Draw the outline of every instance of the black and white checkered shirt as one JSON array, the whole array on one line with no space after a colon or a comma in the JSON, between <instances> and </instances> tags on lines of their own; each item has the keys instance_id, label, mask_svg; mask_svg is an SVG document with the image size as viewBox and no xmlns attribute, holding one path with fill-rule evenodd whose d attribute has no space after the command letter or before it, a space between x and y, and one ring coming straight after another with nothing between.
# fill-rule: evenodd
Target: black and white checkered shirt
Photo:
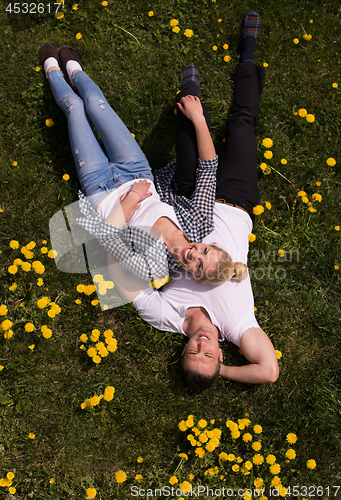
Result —
<instances>
[{"instance_id":1,"label":"black and white checkered shirt","mask_svg":"<svg viewBox=\"0 0 341 500\"><path fill-rule=\"evenodd\" d=\"M139 278L148 281L164 278L166 275L184 271L183 267L176 263L165 244L153 237L141 228L132 226L121 229L104 222L101 217L94 209L83 193L79 191L79 207L85 217L76 219L76 222L82 226L93 235L122 266ZM180 227L188 240L192 242L200 242L214 229L213 218L213 210L215 201L216 183L216 171L218 164L218 156L214 159L206 161L199 160L198 165L195 189L190 199L176 195L175 173L176 169L176 159L172 160L166 167L154 172L155 184L161 200L173 207Z\"/></svg>"}]
</instances>

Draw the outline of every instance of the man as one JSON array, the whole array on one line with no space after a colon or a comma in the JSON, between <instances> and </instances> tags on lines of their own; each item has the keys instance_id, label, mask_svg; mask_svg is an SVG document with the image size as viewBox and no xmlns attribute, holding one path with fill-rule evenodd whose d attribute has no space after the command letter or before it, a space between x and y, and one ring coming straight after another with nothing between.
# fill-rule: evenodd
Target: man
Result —
<instances>
[{"instance_id":1,"label":"man","mask_svg":"<svg viewBox=\"0 0 341 500\"><path fill-rule=\"evenodd\" d=\"M183 351L182 366L185 377L190 384L201 389L212 386L219 375L227 379L248 383L271 383L277 380L279 372L275 350L269 338L258 324L254 315L254 302L249 276L238 283L233 279L217 286L202 286L184 275L173 281L160 290L146 289L142 282L128 283L126 272L121 269L121 279L115 280L118 290L128 299L147 322L161 330L179 332L190 338ZM263 69L254 65L254 52L260 29L260 16L254 12L249 12L243 19L239 47L240 63L237 68L233 109L229 121L226 143L217 176L216 204L214 210L214 231L204 238L203 243L214 243L226 250L234 262L247 262L248 236L252 231L253 207L259 203L259 192L257 186L257 147L255 131L264 76ZM194 132L189 121L183 127L188 126L188 134L181 134L181 139L188 142L180 147L190 153L183 164L178 163L175 178L179 195L190 197L195 182L196 154L193 144ZM223 358L218 342L226 339L240 347L249 364L233 367L222 364ZM177 99L179 109L186 118L186 95L194 95L198 99L199 87L198 70L193 66L188 66L187 73L192 72L192 81ZM162 200L163 183L175 181L171 174L162 170L155 173L157 189ZM197 251L192 257L201 260ZM180 119L187 121L180 113ZM125 283L124 290L119 283Z\"/></svg>"}]
</instances>

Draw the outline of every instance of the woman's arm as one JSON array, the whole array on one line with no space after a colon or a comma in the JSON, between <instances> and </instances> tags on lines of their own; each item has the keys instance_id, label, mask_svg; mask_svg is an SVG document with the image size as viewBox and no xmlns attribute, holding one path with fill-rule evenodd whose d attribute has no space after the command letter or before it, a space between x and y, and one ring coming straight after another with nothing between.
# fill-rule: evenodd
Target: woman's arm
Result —
<instances>
[{"instance_id":1,"label":"woman's arm","mask_svg":"<svg viewBox=\"0 0 341 500\"><path fill-rule=\"evenodd\" d=\"M148 192L150 184L147 180L141 180L134 183L130 191L121 197L114 208L109 215L104 221L116 227L120 228L133 216L136 211L140 206L141 201L151 196L152 192Z\"/></svg>"},{"instance_id":2,"label":"woman's arm","mask_svg":"<svg viewBox=\"0 0 341 500\"><path fill-rule=\"evenodd\" d=\"M199 98L191 95L188 95L183 97L177 105L184 115L191 120L195 128L196 134L199 157L202 160L209 160L215 158L216 154L213 142L204 116L201 102Z\"/></svg>"}]
</instances>

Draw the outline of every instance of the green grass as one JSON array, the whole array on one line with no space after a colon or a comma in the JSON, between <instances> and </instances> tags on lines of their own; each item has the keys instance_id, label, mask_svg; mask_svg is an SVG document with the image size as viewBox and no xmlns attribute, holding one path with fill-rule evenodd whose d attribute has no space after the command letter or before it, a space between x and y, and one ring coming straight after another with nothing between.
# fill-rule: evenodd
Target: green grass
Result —
<instances>
[{"instance_id":1,"label":"green grass","mask_svg":"<svg viewBox=\"0 0 341 500\"><path fill-rule=\"evenodd\" d=\"M2 3L0 17L0 105L0 182L1 300L8 312L14 334L10 340L0 337L0 437L0 478L13 471L16 492L11 498L8 487L0 487L0 498L85 499L87 488L95 487L99 499L131 498L130 489L138 472L143 475L140 488L165 486L174 472L180 483L193 473L193 485L252 487L255 476L232 473L230 462L217 462L220 451L235 452L242 440L231 443L225 423L227 419L236 421L248 413L250 420L263 426L263 447L278 456L283 472L280 476L284 485L324 486L320 498L338 497L332 486L340 484L341 425L340 296L340 234L334 227L341 225L340 192L341 67L340 52L340 9L337 2L279 0L264 2L209 0L110 1L104 8L99 0L83 0L75 12L67 0L61 21L50 14L5 14L8 2ZM157 331L143 322L130 304L104 312L90 302L96 297L77 293L77 284L91 284L90 275L65 274L57 270L52 259L40 252L44 239L50 247L48 222L55 213L77 199L78 183L70 150L65 117L55 103L42 71L36 72L39 46L46 40L73 46L81 53L84 66L144 149L153 169L163 167L174 155L175 128L174 95L178 88L178 76L183 66L193 61L201 69L202 97L210 111L216 150L221 153L233 91L234 72L237 62L235 53L242 16L251 8L261 13L263 26L256 54L257 64L268 63L258 125L259 163L266 161L273 168L269 176L258 170L262 204L270 201L272 208L255 219L256 242L250 244L250 268L256 273L252 279L258 321L282 355L279 380L273 385L254 386L219 380L214 389L198 395L185 386L178 371L183 341L180 335ZM211 421L224 432L221 443L211 457L196 461L192 450L188 463L176 455L191 448L177 424L190 414ZM113 330L119 348L96 366L81 348L80 334L90 335L93 328ZM12 275L7 271L14 259L23 256L19 249L31 241L37 242L33 259L44 262L45 274L37 275L33 270ZM87 411L79 406L89 397L102 394L106 386L115 386L114 399ZM285 463L285 436L292 431L298 436L292 474ZM62 308L53 320L35 304L41 296L48 296ZM245 361L235 346L223 344L225 363L241 364ZM322 194L322 201L312 203L318 212L310 213L296 194L303 189L311 201L314 192ZM273 140L273 159L265 160L262 139L268 136ZM313 124L294 114L302 107L315 116ZM127 481L119 487L113 474L120 469L127 473ZM51 339L44 339L39 328L46 323L53 332ZM169 20L179 19L180 34L172 33ZM219 474L211 477L203 472L219 464ZM318 467L309 471L305 461L314 458ZM26 333L24 324L34 322L36 331ZM194 30L191 39L182 35L186 27ZM8 243L18 239L20 248L14 251ZM336 165L329 168L325 160L335 157ZM257 471L269 483L269 471ZM48 129L45 119L52 118L55 125ZM278 249L286 251L286 259L279 259ZM304 32L313 34L309 42L302 38ZM45 281L42 287L36 286L39 276ZM226 53L232 57L230 63L223 60ZM71 176L69 182L62 179L65 172ZM8 290L14 280L19 288ZM276 271L284 279L272 279ZM145 458L142 464L137 464L137 456Z\"/></svg>"}]
</instances>

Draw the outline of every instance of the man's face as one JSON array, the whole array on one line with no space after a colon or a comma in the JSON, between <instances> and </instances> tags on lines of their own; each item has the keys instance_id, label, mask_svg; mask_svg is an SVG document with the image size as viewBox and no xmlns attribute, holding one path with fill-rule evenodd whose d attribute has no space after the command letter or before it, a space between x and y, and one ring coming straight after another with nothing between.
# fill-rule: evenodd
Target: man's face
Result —
<instances>
[{"instance_id":1,"label":"man's face","mask_svg":"<svg viewBox=\"0 0 341 500\"><path fill-rule=\"evenodd\" d=\"M188 245L177 248L178 262L196 279L200 279L204 276L211 276L212 271L216 269L217 265L221 258L221 252L211 245L200 243L189 243Z\"/></svg>"},{"instance_id":2,"label":"man's face","mask_svg":"<svg viewBox=\"0 0 341 500\"><path fill-rule=\"evenodd\" d=\"M192 335L185 347L182 354L184 356L183 365L184 369L186 370L199 372L207 376L213 376L216 371L218 360L223 361L223 356L218 341L215 336L212 329L208 327L201 327Z\"/></svg>"}]
</instances>

